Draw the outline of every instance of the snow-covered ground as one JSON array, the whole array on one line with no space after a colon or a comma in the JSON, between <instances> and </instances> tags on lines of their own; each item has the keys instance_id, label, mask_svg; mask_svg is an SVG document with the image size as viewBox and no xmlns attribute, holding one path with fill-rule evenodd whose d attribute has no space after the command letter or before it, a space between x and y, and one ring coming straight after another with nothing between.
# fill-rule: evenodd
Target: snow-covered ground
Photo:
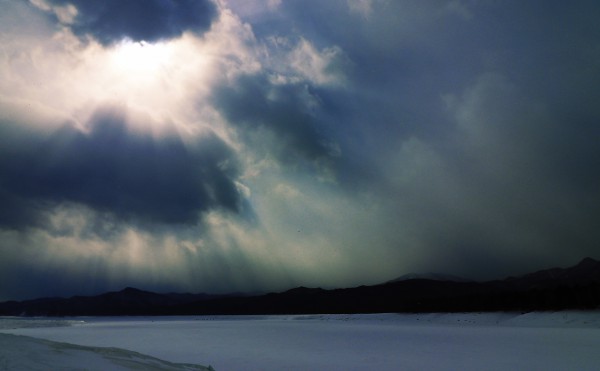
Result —
<instances>
[{"instance_id":1,"label":"snow-covered ground","mask_svg":"<svg viewBox=\"0 0 600 371\"><path fill-rule=\"evenodd\" d=\"M194 365L212 365L216 371L245 370L510 370L597 370L600 366L600 312L550 312L544 313L388 314L364 315L248 316L231 317L227 316L82 318L57 320L39 319L0 319L0 369L76 369L82 367L106 370L116 369L193 369ZM15 334L53 341L45 341L3 334ZM29 363L38 360L36 368Z\"/></svg>"}]
</instances>

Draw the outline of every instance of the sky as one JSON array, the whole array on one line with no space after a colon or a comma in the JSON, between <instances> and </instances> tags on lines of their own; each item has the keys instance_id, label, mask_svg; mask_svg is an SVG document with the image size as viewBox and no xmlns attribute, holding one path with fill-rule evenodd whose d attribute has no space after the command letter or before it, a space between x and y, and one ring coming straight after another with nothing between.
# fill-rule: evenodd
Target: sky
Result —
<instances>
[{"instance_id":1,"label":"sky","mask_svg":"<svg viewBox=\"0 0 600 371\"><path fill-rule=\"evenodd\" d=\"M330 288L377 284L405 274L435 272L483 281L555 266L570 266L587 257L600 259L600 31L600 5L597 1L383 0L0 0L0 300L95 294L128 286L160 292L268 292L303 286Z\"/></svg>"}]
</instances>

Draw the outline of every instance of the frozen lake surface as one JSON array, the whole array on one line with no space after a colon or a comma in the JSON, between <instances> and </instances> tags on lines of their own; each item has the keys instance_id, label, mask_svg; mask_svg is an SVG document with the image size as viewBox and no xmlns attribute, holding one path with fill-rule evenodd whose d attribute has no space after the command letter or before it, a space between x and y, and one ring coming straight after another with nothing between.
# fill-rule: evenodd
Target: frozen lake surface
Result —
<instances>
[{"instance_id":1,"label":"frozen lake surface","mask_svg":"<svg viewBox=\"0 0 600 371\"><path fill-rule=\"evenodd\" d=\"M246 370L520 370L597 370L600 364L600 312L558 312L550 313L387 314L359 315L143 317L53 319L0 319L0 369L6 369L28 353L21 350L38 346L38 358L47 358L44 362L55 362L61 369L70 360L73 366L99 365L96 369L145 369L202 369L192 365L211 365L217 371ZM71 347L48 342L40 343L33 339L5 335L1 333L21 335L87 347ZM51 355L68 354L59 360L51 360ZM106 356L106 350L98 347L113 347L111 355Z\"/></svg>"}]
</instances>

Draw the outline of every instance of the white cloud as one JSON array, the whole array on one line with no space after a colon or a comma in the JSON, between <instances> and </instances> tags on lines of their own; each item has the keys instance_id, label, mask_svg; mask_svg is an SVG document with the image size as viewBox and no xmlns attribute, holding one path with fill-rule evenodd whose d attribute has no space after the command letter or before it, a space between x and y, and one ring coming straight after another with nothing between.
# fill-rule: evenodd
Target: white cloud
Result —
<instances>
[{"instance_id":1,"label":"white cloud","mask_svg":"<svg viewBox=\"0 0 600 371\"><path fill-rule=\"evenodd\" d=\"M302 38L297 45L288 56L291 66L295 72L299 74L310 82L317 85L336 85L343 84L344 80L344 73L342 69L345 57L343 52L340 47L335 46L324 48L320 51L313 46L308 40Z\"/></svg>"},{"instance_id":2,"label":"white cloud","mask_svg":"<svg viewBox=\"0 0 600 371\"><path fill-rule=\"evenodd\" d=\"M369 18L371 16L373 4L375 0L347 0L347 4L351 12L359 14L365 18Z\"/></svg>"}]
</instances>

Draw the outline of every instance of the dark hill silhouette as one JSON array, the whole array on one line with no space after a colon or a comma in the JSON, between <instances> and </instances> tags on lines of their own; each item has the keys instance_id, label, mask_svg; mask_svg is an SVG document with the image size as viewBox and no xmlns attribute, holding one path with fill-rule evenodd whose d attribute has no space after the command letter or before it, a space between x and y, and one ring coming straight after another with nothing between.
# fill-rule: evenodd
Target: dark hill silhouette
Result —
<instances>
[{"instance_id":1,"label":"dark hill silhouette","mask_svg":"<svg viewBox=\"0 0 600 371\"><path fill-rule=\"evenodd\" d=\"M600 307L600 262L587 257L573 267L548 269L502 280L483 282L440 280L419 278L395 280L379 285L329 290L318 288L299 287L280 293L251 296L234 295L218 296L203 294L160 294L129 288L96 296L76 296L69 298L47 298L18 302L13 301L0 304L0 315L56 316L100 315L185 315L208 314L288 314L323 313L423 312L490 311L521 311L577 309L594 309Z\"/></svg>"},{"instance_id":2,"label":"dark hill silhouette","mask_svg":"<svg viewBox=\"0 0 600 371\"><path fill-rule=\"evenodd\" d=\"M141 290L134 288L128 287L118 292L109 292L95 296L74 296L70 298L44 298L18 302L13 301L0 304L0 315L33 316L69 316L92 315L147 315L168 314L170 309L183 304L218 298L222 296L203 294L179 294L175 293L161 294Z\"/></svg>"}]
</instances>

